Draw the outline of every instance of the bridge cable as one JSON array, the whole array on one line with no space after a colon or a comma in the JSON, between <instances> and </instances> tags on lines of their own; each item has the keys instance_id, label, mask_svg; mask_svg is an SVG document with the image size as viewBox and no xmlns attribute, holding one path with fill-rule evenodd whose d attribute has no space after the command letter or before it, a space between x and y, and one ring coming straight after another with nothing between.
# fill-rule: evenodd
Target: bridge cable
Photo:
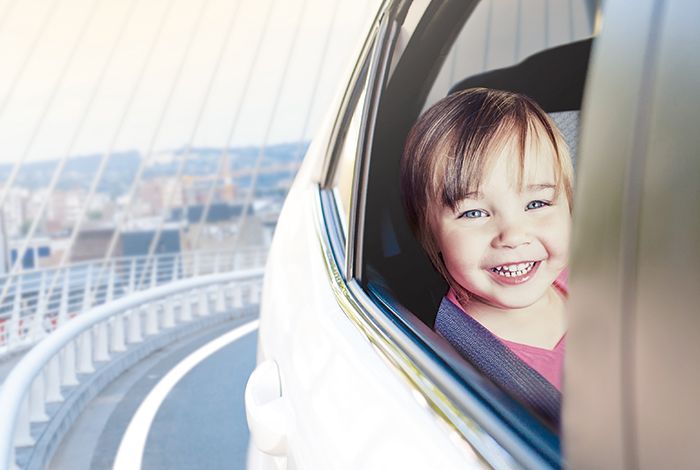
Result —
<instances>
[{"instance_id":1,"label":"bridge cable","mask_svg":"<svg viewBox=\"0 0 700 470\"><path fill-rule=\"evenodd\" d=\"M237 230L234 235L231 245L235 249L239 241L243 229L247 220L247 214L251 205L257 187L258 175L262 161L264 157L266 148L277 111L283 89L291 60L295 50L307 2L306 0L302 0L302 7L301 7L295 29L285 61L281 79L276 91L273 106L261 146L259 150L255 165L249 190L246 194L240 219Z\"/></svg>"},{"instance_id":2,"label":"bridge cable","mask_svg":"<svg viewBox=\"0 0 700 470\"><path fill-rule=\"evenodd\" d=\"M3 116L7 106L26 69L34 54L39 42L47 28L48 22L52 19L59 1L54 0L42 20L38 32L32 41L31 45L11 83L8 91L5 95L0 103L0 118ZM4 210L5 205L5 201L18 175L24 161L30 153L26 150L14 164L8 177L3 184L2 194L0 192L0 210ZM73 59L75 52L80 45L80 41L76 41L67 61L64 66L51 92L49 103L53 100ZM47 114L49 105L43 109L39 123L33 131L33 135L36 135L45 115ZM79 36L83 34L87 25L87 21L83 26L83 30Z\"/></svg>"},{"instance_id":3,"label":"bridge cable","mask_svg":"<svg viewBox=\"0 0 700 470\"><path fill-rule=\"evenodd\" d=\"M18 251L18 255L9 276L12 276L17 268L21 263L29 244L35 233L42 219L47 206L52 194L56 187L66 165L73 153L74 147L78 139L81 134L85 123L94 103L96 96L101 88L107 73L111 65L116 52L121 41L135 9L138 0L132 0L128 7L127 12L119 28L118 33L107 55L107 58L100 71L94 86L91 91L85 107L79 120L78 125L71 137L69 144L63 156L54 170L46 195L40 206L29 230L25 237L20 249ZM59 270L55 271L54 279L57 277ZM0 297L0 305L4 299L4 297Z\"/></svg>"},{"instance_id":4,"label":"bridge cable","mask_svg":"<svg viewBox=\"0 0 700 470\"><path fill-rule=\"evenodd\" d=\"M190 157L195 138L200 127L215 81L218 76L223 58L231 37L241 4L240 0L236 4L228 23L224 39L219 49L215 64L205 88L204 96L201 100L199 109L183 154L181 156L174 182L164 205L157 229L150 243L146 259L146 266L141 272L140 280L137 285L140 288L145 278L148 266L152 261L160 239L164 225L174 197L177 191L178 182L180 182L187 163ZM183 197L183 203L186 201L186 193ZM156 265L155 267L149 269L156 269Z\"/></svg>"},{"instance_id":5,"label":"bridge cable","mask_svg":"<svg viewBox=\"0 0 700 470\"><path fill-rule=\"evenodd\" d=\"M134 195L138 187L147 164L153 155L154 148L166 115L167 116L176 89L180 82L186 61L187 62L192 44L200 26L202 16L209 1L203 2L196 19L195 25L190 33L185 50L179 63L177 70L168 90L168 93L149 143L147 152L140 161L133 180L129 189L129 193L127 197L127 205L124 212L124 217L119 222L115 228L106 250L99 276L97 285L99 285L99 281L114 252L120 234L130 210L134 203Z\"/></svg>"},{"instance_id":6,"label":"bridge cable","mask_svg":"<svg viewBox=\"0 0 700 470\"><path fill-rule=\"evenodd\" d=\"M88 14L68 59L55 85L49 100L44 108L30 140L21 158L20 162L26 158L34 144L44 121L51 107L71 63L94 16L100 1L96 1L93 5ZM59 161L55 169L43 200L29 230L23 240L21 247L17 252L17 256L8 275L8 279L13 276L21 265L27 248L43 216L43 213L54 190L62 170L70 156L68 151ZM83 113L77 132L73 136L68 150L72 151L72 147L79 133L87 113ZM5 301L9 288L9 283L5 283L0 294L0 305ZM95 96L98 86L93 91L86 108L89 109ZM106 69L106 67L100 72L100 82ZM9 192L5 190L3 197ZM112 60L110 56L106 63ZM0 199L1 203L5 203Z\"/></svg>"},{"instance_id":7,"label":"bridge cable","mask_svg":"<svg viewBox=\"0 0 700 470\"><path fill-rule=\"evenodd\" d=\"M115 228L104 256L101 270L97 282L98 287L102 275L112 256L122 228L126 220L135 200L134 196L140 182L147 163L150 161L153 155L156 142L162 128L163 123L168 113L176 89L179 83L194 40L199 30L203 14L210 0L202 2L193 28L188 39L184 52L169 88L165 102L162 108L148 146L146 154L141 159L128 194L127 203L124 213L124 215Z\"/></svg>"},{"instance_id":8,"label":"bridge cable","mask_svg":"<svg viewBox=\"0 0 700 470\"><path fill-rule=\"evenodd\" d=\"M234 134L237 128L243 105L248 94L248 90L252 81L253 73L255 70L263 43L268 31L272 9L271 3L264 21L262 32L257 41L250 66L248 69L242 90L234 115L226 140L224 150L219 156L217 176L213 181L209 188L203 209L198 222L192 246L196 248L199 244L204 224L207 218L217 185L218 181L218 175L225 170L226 161L230 151Z\"/></svg>"},{"instance_id":9,"label":"bridge cable","mask_svg":"<svg viewBox=\"0 0 700 470\"><path fill-rule=\"evenodd\" d=\"M174 0L169 0L160 17L155 34L149 46L145 57L138 72L137 77L130 91L124 107L121 113L114 133L106 150L102 155L98 168L92 180L88 194L81 207L79 216L71 231L70 238L57 267L57 271L64 268L69 260L91 203L114 151L116 144L120 136L127 117L131 110L137 93L140 89L145 74L152 60L153 54L159 41L167 19L171 13ZM55 281L51 282L47 295L49 299L52 293ZM98 281L95 285L94 295L100 285ZM53 279L57 279L57 273Z\"/></svg>"},{"instance_id":10,"label":"bridge cable","mask_svg":"<svg viewBox=\"0 0 700 470\"><path fill-rule=\"evenodd\" d=\"M296 150L294 159L297 164L300 164L303 157L303 148L305 144L305 138L310 126L310 120L318 93L314 92L318 90L328 56L329 45L331 41L332 34L335 28L336 19L339 8L340 0L337 0L333 5L329 27L327 31L320 59L313 83L311 97L306 112L298 145Z\"/></svg>"}]
</instances>

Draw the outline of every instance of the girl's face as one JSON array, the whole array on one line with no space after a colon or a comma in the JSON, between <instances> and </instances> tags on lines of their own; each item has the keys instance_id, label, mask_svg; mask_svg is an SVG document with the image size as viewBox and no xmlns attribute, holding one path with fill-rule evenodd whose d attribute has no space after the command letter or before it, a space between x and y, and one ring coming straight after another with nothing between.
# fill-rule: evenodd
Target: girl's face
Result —
<instances>
[{"instance_id":1,"label":"girl's face","mask_svg":"<svg viewBox=\"0 0 700 470\"><path fill-rule=\"evenodd\" d=\"M445 206L435 220L434 233L446 267L452 276L470 295L470 301L478 301L500 308L514 309L528 307L544 297L551 285L567 264L571 217L568 203L563 189L555 198L555 157L553 148L533 137L526 147L522 190L518 184L518 160L513 145L505 145L485 174L478 194L472 193L458 203L455 211Z\"/></svg>"}]
</instances>

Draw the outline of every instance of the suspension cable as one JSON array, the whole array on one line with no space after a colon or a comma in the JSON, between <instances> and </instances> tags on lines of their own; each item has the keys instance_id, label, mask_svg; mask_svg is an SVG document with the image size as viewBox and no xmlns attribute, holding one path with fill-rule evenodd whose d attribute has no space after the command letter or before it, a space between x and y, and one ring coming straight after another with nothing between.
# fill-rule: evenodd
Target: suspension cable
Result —
<instances>
[{"instance_id":1,"label":"suspension cable","mask_svg":"<svg viewBox=\"0 0 700 470\"><path fill-rule=\"evenodd\" d=\"M2 117L11 98L14 94L17 86L34 54L39 42L47 28L48 22L52 19L59 1L54 0L41 22L38 33L35 36L26 55L12 81L9 89L0 103L0 117ZM18 175L24 161L30 153L26 150L14 164L10 173L7 179L4 183L2 193L0 193L0 208L4 208L6 199ZM61 84L78 47L81 41L76 41L59 77L52 90L50 101L52 100ZM37 127L40 127L43 117L47 112L46 107L43 112ZM80 38L85 31L88 22L86 21L79 36ZM38 132L35 128L34 135Z\"/></svg>"},{"instance_id":2,"label":"suspension cable","mask_svg":"<svg viewBox=\"0 0 700 470\"><path fill-rule=\"evenodd\" d=\"M217 175L225 169L226 158L229 154L232 143L233 137L237 128L243 105L248 94L248 90L252 81L253 73L256 67L257 63L263 43L268 31L272 9L272 4L271 2L265 17L262 31L257 42L250 67L248 69L238 104L234 113L234 117L230 126L226 140L224 150L219 156ZM209 188L205 204L199 219L195 236L192 246L194 247L198 246L204 222L205 222L212 202L218 180L215 178Z\"/></svg>"},{"instance_id":3,"label":"suspension cable","mask_svg":"<svg viewBox=\"0 0 700 470\"><path fill-rule=\"evenodd\" d=\"M174 197L177 191L177 186L181 180L186 164L189 159L195 138L201 124L202 118L206 109L216 79L219 73L221 64L234 28L241 2L239 1L236 5L229 20L223 42L219 49L215 64L206 86L204 96L201 100L197 115L183 153L181 156L174 183L163 207L162 215L159 221L158 227L151 240L147 254L147 267L151 261L159 242L164 225ZM144 279L147 269L141 271L141 277L137 285L140 286ZM184 195L182 200L186 199L186 195Z\"/></svg>"},{"instance_id":4,"label":"suspension cable","mask_svg":"<svg viewBox=\"0 0 700 470\"><path fill-rule=\"evenodd\" d=\"M108 70L111 65L117 49L123 38L126 28L129 23L134 11L138 0L132 0L128 7L127 12L119 28L117 36L111 46L106 59L100 71L97 79L91 91L76 128L72 135L67 148L54 171L44 199L38 210L31 227L25 237L22 245L18 253L18 260L23 256L41 221L49 201L61 177L66 164L73 154L75 146L82 132L97 95L102 86ZM14 263L16 268L18 263Z\"/></svg>"},{"instance_id":5,"label":"suspension cable","mask_svg":"<svg viewBox=\"0 0 700 470\"><path fill-rule=\"evenodd\" d=\"M45 197L40 206L39 210L32 223L31 227L25 237L20 248L17 252L17 256L8 275L8 278L15 274L18 268L22 265L22 261L30 241L36 230L53 191L64 166L71 153L66 153L59 162L57 167L54 171ZM61 73L59 79L56 83L49 101L45 107L29 142L22 157L22 161L28 155L38 135L40 129L58 91L71 62L79 46L82 42L82 39L90 24L100 2L96 1L93 5L79 34L73 49L71 51L69 59ZM5 283L0 296L0 304L4 301L9 290L9 283ZM2 195L7 195L7 191Z\"/></svg>"},{"instance_id":6,"label":"suspension cable","mask_svg":"<svg viewBox=\"0 0 700 470\"><path fill-rule=\"evenodd\" d=\"M131 89L125 105L120 116L117 126L106 151L102 156L96 175L93 179L90 191L81 209L81 213L75 226L74 226L68 246L61 261L60 266L63 266L71 254L88 210L91 200L95 193L107 166L107 164L113 153L117 142L120 136L127 117L130 112L136 96L140 88L147 69L151 62L156 47L159 41L167 19L172 9L175 0L169 0L162 14L157 27L156 32L149 46L148 51L138 73L137 78Z\"/></svg>"},{"instance_id":7,"label":"suspension cable","mask_svg":"<svg viewBox=\"0 0 700 470\"><path fill-rule=\"evenodd\" d=\"M66 265L69 260L76 241L80 233L86 215L99 184L110 160L117 142L120 136L127 117L130 112L137 94L140 88L147 69L151 62L156 47L160 39L166 20L169 16L175 1L169 0L164 9L157 26L155 34L152 39L144 59L138 72L136 80L131 88L128 98L119 118L117 126L108 146L106 151L102 155L97 171L93 178L89 192L81 208L80 214L75 224L72 229L67 247L65 248L58 266L57 272ZM48 299L52 293L55 282L53 280L48 291ZM99 286L99 282L95 285Z\"/></svg>"},{"instance_id":8,"label":"suspension cable","mask_svg":"<svg viewBox=\"0 0 700 470\"><path fill-rule=\"evenodd\" d=\"M161 110L156 126L152 135L145 155L141 160L132 184L129 191L126 208L123 216L115 228L103 259L103 264L98 279L98 283L113 253L122 228L134 203L134 196L141 180L142 175L146 165L152 157L154 149L165 119L169 111L175 91L179 83L193 43L199 28L203 14L209 1L202 2L195 24L190 34L184 52L172 81L164 104Z\"/></svg>"},{"instance_id":9,"label":"suspension cable","mask_svg":"<svg viewBox=\"0 0 700 470\"><path fill-rule=\"evenodd\" d=\"M264 157L266 148L274 120L277 114L277 110L291 61L296 45L307 2L306 0L302 0L302 4L290 46L286 57L281 79L276 91L273 106L261 146L259 150L252 175L252 180L243 205L243 211L240 217L238 228L233 236L232 247L235 248L239 241L243 229L247 220L247 214L256 190L259 170Z\"/></svg>"},{"instance_id":10,"label":"suspension cable","mask_svg":"<svg viewBox=\"0 0 700 470\"><path fill-rule=\"evenodd\" d=\"M325 65L327 59L330 41L335 26L340 0L336 0L333 5L329 27L327 31L318 67L314 78L311 96L306 111L298 146L295 153L294 162L299 163L303 156L304 139L308 130L310 123L310 118L316 101L317 93Z\"/></svg>"}]
</instances>

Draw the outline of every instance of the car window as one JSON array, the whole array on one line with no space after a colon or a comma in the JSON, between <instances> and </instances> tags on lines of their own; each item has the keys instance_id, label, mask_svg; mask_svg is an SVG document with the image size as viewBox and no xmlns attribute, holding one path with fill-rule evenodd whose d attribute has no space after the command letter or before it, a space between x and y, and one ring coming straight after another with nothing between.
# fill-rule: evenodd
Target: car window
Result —
<instances>
[{"instance_id":1,"label":"car window","mask_svg":"<svg viewBox=\"0 0 700 470\"><path fill-rule=\"evenodd\" d=\"M524 7L513 10L511 0L487 0L480 2L432 2L440 6L425 9L425 2L419 3L426 13L410 38L395 40L402 58L390 61L392 72L381 98L373 136L366 205L364 215L365 240L363 248L365 281L375 272L391 285L403 285L404 304L428 325L432 325L432 316L445 290L445 285L432 269L406 224L398 186L399 162L408 131L425 108L458 87L484 86L524 92L533 98L560 123L571 147L576 149L578 118L569 114L579 110L587 67L592 27L587 0L572 0L563 15L561 5L553 6L556 2L520 2ZM562 83L556 97L548 99L549 81ZM407 279L405 272L422 273Z\"/></svg>"},{"instance_id":2,"label":"car window","mask_svg":"<svg viewBox=\"0 0 700 470\"><path fill-rule=\"evenodd\" d=\"M389 68L376 115L366 188L366 203L363 208L363 234L361 284L413 331L418 340L447 361L453 371L467 378L467 371L480 371L478 364L464 360L441 338L432 332L438 307L447 291L447 284L434 268L406 222L399 187L399 164L408 132L423 110L452 92L466 88L483 87L514 91L530 96L551 116L562 130L569 146L575 151L577 140L578 118L586 77L594 24L589 1L543 2L500 0L487 0L480 2L451 1L433 2L421 1L418 7L426 13L407 30L399 29L395 40L397 56L386 60ZM488 393L483 397L510 419L511 427L541 431L527 432L529 441L555 465L560 464L555 420L534 413L530 416L503 404L512 399L531 410L537 409L527 398L502 388L505 394ZM415 20L409 9L408 18Z\"/></svg>"}]
</instances>

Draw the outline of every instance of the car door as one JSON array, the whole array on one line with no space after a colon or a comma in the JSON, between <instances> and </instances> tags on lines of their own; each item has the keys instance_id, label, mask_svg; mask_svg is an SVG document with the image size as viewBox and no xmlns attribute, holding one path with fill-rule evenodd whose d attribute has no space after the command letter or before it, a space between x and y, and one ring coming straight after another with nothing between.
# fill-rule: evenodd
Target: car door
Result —
<instances>
[{"instance_id":1,"label":"car door","mask_svg":"<svg viewBox=\"0 0 700 470\"><path fill-rule=\"evenodd\" d=\"M700 247L700 135L697 124L700 120L700 56L696 45L700 43L700 6L697 2L649 1L629 2L610 0L606 2L604 28L594 51L583 124L581 169L578 173L574 225L570 342L567 353L564 413L565 456L572 468L698 468L697 433L700 372L695 362L700 358L699 276Z\"/></svg>"}]
</instances>

